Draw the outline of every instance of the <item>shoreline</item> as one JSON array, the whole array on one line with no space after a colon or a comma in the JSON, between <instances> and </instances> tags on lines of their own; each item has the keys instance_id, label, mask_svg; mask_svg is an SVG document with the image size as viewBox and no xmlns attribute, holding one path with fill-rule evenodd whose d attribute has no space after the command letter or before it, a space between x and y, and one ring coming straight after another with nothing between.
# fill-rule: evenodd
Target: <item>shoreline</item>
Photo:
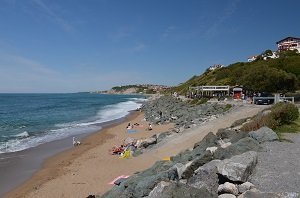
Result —
<instances>
[{"instance_id":1,"label":"shoreline","mask_svg":"<svg viewBox=\"0 0 300 198\"><path fill-rule=\"evenodd\" d=\"M21 184L12 189L4 194L4 197L32 197L30 194L48 182L55 179L60 177L70 172L70 170L67 170L70 165L74 164L76 159L80 158L84 154L95 148L103 146L105 143L109 142L110 147L116 144L121 144L125 136L140 137L145 135L144 133L128 134L124 132L128 122L131 122L143 119L143 113L134 111L128 115L123 118L113 122L105 124L101 130L88 134L82 139L82 143L80 146L76 147L71 146L69 149L61 151L51 156L46 158L40 167L36 170L34 172L31 177L27 179ZM114 133L110 133L116 128L120 128L125 129L121 133L121 137L118 137L118 134ZM109 158L119 160L117 156L108 155L107 149L104 154ZM155 134L159 130L153 130L149 135ZM146 121L144 121L144 126L146 126Z\"/></svg>"},{"instance_id":2,"label":"shoreline","mask_svg":"<svg viewBox=\"0 0 300 198\"><path fill-rule=\"evenodd\" d=\"M0 197L12 191L25 183L33 177L36 173L45 168L51 159L63 152L67 152L73 148L71 138L72 136L57 140L56 140L23 150L10 153L5 153L1 154L0 163L0 173L3 179L0 179ZM101 129L77 135L76 136L82 143L84 145L87 138L92 135L96 133L100 133L107 128L124 122L136 113L132 110L129 114L122 118L102 123L101 124Z\"/></svg>"},{"instance_id":3,"label":"shoreline","mask_svg":"<svg viewBox=\"0 0 300 198\"><path fill-rule=\"evenodd\" d=\"M84 144L91 145L90 149L86 149L81 155L76 155L76 149L70 149L71 151L63 152L49 159L45 164L47 165L22 185L12 191L7 193L5 197L85 197L96 194L100 195L111 189L113 185L107 184L120 175L132 175L137 172L150 168L155 162L167 157L173 156L186 149L192 148L195 143L202 140L203 137L211 131L216 133L218 129L228 127L236 120L255 115L264 108L251 105L243 105L236 108L224 115L214 120L209 121L189 130L185 133L179 133L174 135L167 141L148 150L141 155L127 159L119 159L119 157L108 154L108 150L115 145L120 145L126 137L130 137L138 139L150 137L155 134L167 131L174 127L174 124L160 125L154 125L153 131L148 131L138 128L139 132L134 134L128 134L124 132L128 122L142 122L146 127L148 122L142 121L145 114L136 112L136 117L132 117L114 126L106 128L106 130L87 137ZM93 144L102 136L107 138L102 138L102 142L98 144ZM54 158L61 158L61 161Z\"/></svg>"}]
</instances>

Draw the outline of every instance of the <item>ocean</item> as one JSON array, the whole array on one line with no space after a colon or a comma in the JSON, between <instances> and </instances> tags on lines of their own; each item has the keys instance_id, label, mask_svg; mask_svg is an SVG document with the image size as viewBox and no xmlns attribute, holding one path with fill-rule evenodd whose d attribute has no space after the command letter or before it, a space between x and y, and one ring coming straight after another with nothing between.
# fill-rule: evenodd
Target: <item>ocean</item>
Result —
<instances>
[{"instance_id":1,"label":"ocean","mask_svg":"<svg viewBox=\"0 0 300 198\"><path fill-rule=\"evenodd\" d=\"M111 95L82 93L76 93L72 94L0 94L0 153L9 153L24 150L28 148L37 146L44 143L65 138L95 131L101 129L101 125L106 122L115 120L126 116L131 111L140 107L145 98L141 96L127 95Z\"/></svg>"}]
</instances>

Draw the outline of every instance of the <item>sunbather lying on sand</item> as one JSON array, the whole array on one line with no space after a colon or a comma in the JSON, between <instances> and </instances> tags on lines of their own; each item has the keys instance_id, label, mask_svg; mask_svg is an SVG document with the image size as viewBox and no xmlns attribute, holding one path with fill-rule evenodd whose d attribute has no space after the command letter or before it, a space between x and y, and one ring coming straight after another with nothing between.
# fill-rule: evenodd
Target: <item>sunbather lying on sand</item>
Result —
<instances>
[{"instance_id":1,"label":"sunbather lying on sand","mask_svg":"<svg viewBox=\"0 0 300 198\"><path fill-rule=\"evenodd\" d=\"M124 146L123 145L119 146L121 147L115 146L114 145L110 151L112 155L120 155L123 151L124 153Z\"/></svg>"}]
</instances>

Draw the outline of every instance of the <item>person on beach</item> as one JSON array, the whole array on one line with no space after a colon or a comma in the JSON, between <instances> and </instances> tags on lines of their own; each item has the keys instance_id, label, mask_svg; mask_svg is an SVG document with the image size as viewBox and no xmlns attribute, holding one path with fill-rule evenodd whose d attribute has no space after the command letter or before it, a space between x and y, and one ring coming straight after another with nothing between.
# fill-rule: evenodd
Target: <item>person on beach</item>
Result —
<instances>
[{"instance_id":1,"label":"person on beach","mask_svg":"<svg viewBox=\"0 0 300 198\"><path fill-rule=\"evenodd\" d=\"M132 129L132 127L130 123L128 123L127 128L128 129Z\"/></svg>"},{"instance_id":2,"label":"person on beach","mask_svg":"<svg viewBox=\"0 0 300 198\"><path fill-rule=\"evenodd\" d=\"M148 128L149 131L152 130L152 126L150 122Z\"/></svg>"},{"instance_id":3,"label":"person on beach","mask_svg":"<svg viewBox=\"0 0 300 198\"><path fill-rule=\"evenodd\" d=\"M73 146L78 146L82 143L81 142L75 139L75 137L73 137Z\"/></svg>"}]
</instances>

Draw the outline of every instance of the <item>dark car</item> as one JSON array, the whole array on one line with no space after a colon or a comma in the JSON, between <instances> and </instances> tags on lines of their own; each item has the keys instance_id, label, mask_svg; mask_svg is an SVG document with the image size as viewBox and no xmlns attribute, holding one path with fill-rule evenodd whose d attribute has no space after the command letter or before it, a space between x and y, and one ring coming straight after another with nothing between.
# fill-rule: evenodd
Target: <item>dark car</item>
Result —
<instances>
[{"instance_id":1,"label":"dark car","mask_svg":"<svg viewBox=\"0 0 300 198\"><path fill-rule=\"evenodd\" d=\"M259 97L256 98L255 103L255 104L260 105L269 105L274 103L274 96L271 94L263 92L264 93L261 93Z\"/></svg>"}]
</instances>

